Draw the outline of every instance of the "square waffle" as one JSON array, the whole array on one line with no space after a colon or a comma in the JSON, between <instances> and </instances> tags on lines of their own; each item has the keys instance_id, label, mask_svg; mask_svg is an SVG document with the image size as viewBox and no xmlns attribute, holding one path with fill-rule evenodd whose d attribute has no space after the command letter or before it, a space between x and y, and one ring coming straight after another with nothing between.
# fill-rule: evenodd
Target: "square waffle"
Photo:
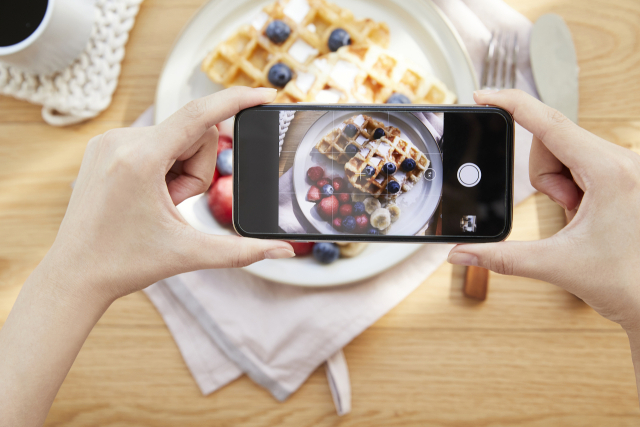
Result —
<instances>
[{"instance_id":1,"label":"square waffle","mask_svg":"<svg viewBox=\"0 0 640 427\"><path fill-rule=\"evenodd\" d=\"M423 176L430 163L425 154L418 150L414 144L398 136L394 136L390 138L384 137L368 143L352 158L345 165L345 172L347 178L354 188L377 197L384 195L392 199L405 192L409 191ZM396 172L389 177L382 172L382 166L388 162L393 162L396 167ZM416 167L411 171L403 171L401 167L402 162L408 158L412 158L416 163ZM400 183L400 192L393 194L389 194L386 189L390 180ZM370 178L364 174L364 168L369 165L376 171Z\"/></svg>"},{"instance_id":2,"label":"square waffle","mask_svg":"<svg viewBox=\"0 0 640 427\"><path fill-rule=\"evenodd\" d=\"M400 135L399 129L391 126L386 126L381 122L367 115L361 114L346 120L328 134L323 137L315 146L318 151L334 161L343 164L349 161L352 158L344 151L349 144L355 145L360 152L366 143L373 139L373 133L376 128L382 128L389 137L393 136ZM352 137L346 136L344 129L348 124L352 124L356 127L357 131Z\"/></svg>"},{"instance_id":3,"label":"square waffle","mask_svg":"<svg viewBox=\"0 0 640 427\"><path fill-rule=\"evenodd\" d=\"M242 26L230 37L214 48L203 61L202 69L211 80L227 87L239 85L254 87L274 87L268 79L268 72L273 65L279 62L283 63L291 69L294 75L292 79L287 85L298 87L297 83L304 88L309 84L308 73L299 76L298 73L305 73L307 66L320 55L330 52L327 44L329 36L334 29L341 28L348 32L353 44L365 44L376 43L384 46L388 46L389 30L385 23L379 23L369 19L355 19L351 12L323 0L280 0L266 6L250 23ZM275 19L284 21L291 30L289 37L281 44L273 43L265 34L267 26ZM280 101L287 101L281 97ZM300 82L297 77L302 77Z\"/></svg>"}]
</instances>

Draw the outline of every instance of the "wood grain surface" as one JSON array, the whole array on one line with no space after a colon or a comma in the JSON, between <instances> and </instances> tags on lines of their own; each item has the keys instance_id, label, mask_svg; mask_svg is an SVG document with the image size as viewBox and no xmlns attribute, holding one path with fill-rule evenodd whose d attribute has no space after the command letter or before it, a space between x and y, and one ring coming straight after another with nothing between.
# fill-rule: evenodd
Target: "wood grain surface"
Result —
<instances>
[{"instance_id":1,"label":"wood grain surface","mask_svg":"<svg viewBox=\"0 0 640 427\"><path fill-rule=\"evenodd\" d=\"M444 264L410 296L345 348L353 390L353 412L337 418L322 368L317 370L289 400L281 404L245 377L206 398L200 394L159 314L141 292L116 301L89 336L55 401L45 424L52 426L214 425L221 426L368 426L376 425L443 426L638 426L640 418L628 343L622 328L602 318L575 297L547 283L492 274L490 294L485 302L475 302L461 296L465 269ZM24 280L51 246L65 210L87 140L113 127L130 125L153 101L160 70L177 34L204 0L145 0L130 36L118 89L108 110L90 122L61 129L50 127L41 120L39 107L5 97L0 98L0 324L4 322ZM580 66L580 125L605 138L640 153L640 2L633 0L507 0L531 20L552 11L565 17L574 37ZM563 212L543 195L534 195L515 209L513 240L527 240L548 237L564 226Z\"/></svg>"}]
</instances>

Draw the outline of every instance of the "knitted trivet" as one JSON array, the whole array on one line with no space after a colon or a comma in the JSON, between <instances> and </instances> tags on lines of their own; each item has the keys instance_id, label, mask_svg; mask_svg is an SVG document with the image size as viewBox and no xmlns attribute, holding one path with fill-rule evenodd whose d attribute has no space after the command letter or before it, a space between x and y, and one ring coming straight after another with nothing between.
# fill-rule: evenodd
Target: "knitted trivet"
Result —
<instances>
[{"instance_id":1,"label":"knitted trivet","mask_svg":"<svg viewBox=\"0 0 640 427\"><path fill-rule=\"evenodd\" d=\"M96 18L90 39L84 51L64 70L51 75L30 74L0 63L0 93L42 105L42 116L47 123L57 126L62 126L77 123L96 116L110 105L117 84L128 35L133 25L142 0L96 0Z\"/></svg>"}]
</instances>

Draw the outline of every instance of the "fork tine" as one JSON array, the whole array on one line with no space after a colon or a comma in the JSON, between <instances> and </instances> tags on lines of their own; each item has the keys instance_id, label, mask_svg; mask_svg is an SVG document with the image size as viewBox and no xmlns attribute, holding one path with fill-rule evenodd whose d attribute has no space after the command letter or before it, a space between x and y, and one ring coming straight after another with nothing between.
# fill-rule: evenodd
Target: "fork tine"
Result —
<instances>
[{"instance_id":1,"label":"fork tine","mask_svg":"<svg viewBox=\"0 0 640 427\"><path fill-rule=\"evenodd\" d=\"M513 41L513 45L511 51L511 70L510 88L515 88L516 82L516 76L518 56L519 52L518 37L518 33L514 31Z\"/></svg>"},{"instance_id":2,"label":"fork tine","mask_svg":"<svg viewBox=\"0 0 640 427\"><path fill-rule=\"evenodd\" d=\"M491 38L487 49L487 53L484 60L484 64L481 81L481 88L487 88L489 85L489 81L490 69L493 58L495 51L496 32L492 32Z\"/></svg>"},{"instance_id":3,"label":"fork tine","mask_svg":"<svg viewBox=\"0 0 640 427\"><path fill-rule=\"evenodd\" d=\"M500 59L501 57L500 66L500 72L501 80L497 87L502 88L507 87L507 82L508 74L507 76L508 66L508 62L510 58L509 50L510 38L508 33L503 35L503 37L500 49Z\"/></svg>"},{"instance_id":4,"label":"fork tine","mask_svg":"<svg viewBox=\"0 0 640 427\"><path fill-rule=\"evenodd\" d=\"M500 62L500 48L502 41L503 36L500 31L496 31L496 37L495 42L493 48L494 51L492 56L491 73L491 77L489 85L490 88L498 88L498 74Z\"/></svg>"}]
</instances>

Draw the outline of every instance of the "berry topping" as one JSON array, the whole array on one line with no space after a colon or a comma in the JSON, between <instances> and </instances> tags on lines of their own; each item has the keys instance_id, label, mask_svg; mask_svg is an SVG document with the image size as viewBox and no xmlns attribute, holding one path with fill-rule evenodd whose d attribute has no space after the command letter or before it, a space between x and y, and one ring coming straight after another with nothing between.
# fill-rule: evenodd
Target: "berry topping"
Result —
<instances>
[{"instance_id":1,"label":"berry topping","mask_svg":"<svg viewBox=\"0 0 640 427\"><path fill-rule=\"evenodd\" d=\"M334 189L332 185L330 184L326 184L321 187L321 192L323 197L328 197L333 195L334 191Z\"/></svg>"},{"instance_id":2,"label":"berry topping","mask_svg":"<svg viewBox=\"0 0 640 427\"><path fill-rule=\"evenodd\" d=\"M389 163L385 163L382 168L382 172L387 175L393 175L396 171L397 168L396 167L394 163L388 162Z\"/></svg>"},{"instance_id":3,"label":"berry topping","mask_svg":"<svg viewBox=\"0 0 640 427\"><path fill-rule=\"evenodd\" d=\"M337 51L340 47L351 44L351 37L344 29L338 28L333 30L328 40L328 45L329 49L333 52Z\"/></svg>"},{"instance_id":4,"label":"berry topping","mask_svg":"<svg viewBox=\"0 0 640 427\"><path fill-rule=\"evenodd\" d=\"M351 138L355 136L357 132L357 127L353 124L347 124L343 130L343 131L347 137Z\"/></svg>"},{"instance_id":5,"label":"berry topping","mask_svg":"<svg viewBox=\"0 0 640 427\"><path fill-rule=\"evenodd\" d=\"M363 215L358 215L356 218L356 232L361 233L365 232L369 227L369 219L367 215L365 214L361 214Z\"/></svg>"},{"instance_id":6,"label":"berry topping","mask_svg":"<svg viewBox=\"0 0 640 427\"><path fill-rule=\"evenodd\" d=\"M288 242L292 247L296 256L303 256L308 254L311 253L313 248L314 244L313 242L294 242L290 241Z\"/></svg>"},{"instance_id":7,"label":"berry topping","mask_svg":"<svg viewBox=\"0 0 640 427\"><path fill-rule=\"evenodd\" d=\"M335 229L340 230L342 227L342 218L340 217L336 217L335 219L334 217L332 224Z\"/></svg>"},{"instance_id":8,"label":"berry topping","mask_svg":"<svg viewBox=\"0 0 640 427\"><path fill-rule=\"evenodd\" d=\"M373 235L379 235L380 233L378 229L375 228L371 228L367 230L366 234Z\"/></svg>"},{"instance_id":9,"label":"berry topping","mask_svg":"<svg viewBox=\"0 0 640 427\"><path fill-rule=\"evenodd\" d=\"M232 149L225 149L220 152L217 158L216 167L221 176L226 176L231 175L233 170L232 153Z\"/></svg>"},{"instance_id":10,"label":"berry topping","mask_svg":"<svg viewBox=\"0 0 640 427\"><path fill-rule=\"evenodd\" d=\"M400 185L398 182L394 181L389 181L387 185L387 189L388 193L393 194L398 193L400 189Z\"/></svg>"},{"instance_id":11,"label":"berry topping","mask_svg":"<svg viewBox=\"0 0 640 427\"><path fill-rule=\"evenodd\" d=\"M376 128L374 132L373 133L373 139L379 139L384 136L385 136L385 131L381 128Z\"/></svg>"},{"instance_id":12,"label":"berry topping","mask_svg":"<svg viewBox=\"0 0 640 427\"><path fill-rule=\"evenodd\" d=\"M408 172L413 170L416 166L416 161L410 158L406 158L401 164L401 166L403 170Z\"/></svg>"},{"instance_id":13,"label":"berry topping","mask_svg":"<svg viewBox=\"0 0 640 427\"><path fill-rule=\"evenodd\" d=\"M346 189L346 184L343 178L339 177L335 177L337 178L334 178L332 184L334 188L335 192L340 192Z\"/></svg>"},{"instance_id":14,"label":"berry topping","mask_svg":"<svg viewBox=\"0 0 640 427\"><path fill-rule=\"evenodd\" d=\"M342 221L342 227L344 231L351 232L355 230L356 226L356 219L352 216L346 216Z\"/></svg>"},{"instance_id":15,"label":"berry topping","mask_svg":"<svg viewBox=\"0 0 640 427\"><path fill-rule=\"evenodd\" d=\"M346 154L350 157L354 157L357 153L358 152L358 148L354 145L353 144L349 144L345 149Z\"/></svg>"},{"instance_id":16,"label":"berry topping","mask_svg":"<svg viewBox=\"0 0 640 427\"><path fill-rule=\"evenodd\" d=\"M277 87L283 87L291 80L292 76L292 72L290 68L286 65L282 63L275 63L270 69L268 75L268 79L270 83Z\"/></svg>"},{"instance_id":17,"label":"berry topping","mask_svg":"<svg viewBox=\"0 0 640 427\"><path fill-rule=\"evenodd\" d=\"M321 198L321 193L319 187L315 186L311 186L307 194L307 200L312 202L316 202L320 200Z\"/></svg>"},{"instance_id":18,"label":"berry topping","mask_svg":"<svg viewBox=\"0 0 640 427\"><path fill-rule=\"evenodd\" d=\"M310 168L307 172L307 176L311 181L316 182L321 179L324 175L324 171L322 167L318 166L315 166Z\"/></svg>"},{"instance_id":19,"label":"berry topping","mask_svg":"<svg viewBox=\"0 0 640 427\"><path fill-rule=\"evenodd\" d=\"M332 243L324 242L319 242L314 245L313 250L313 254L316 259L320 262L325 264L329 264L335 261L339 258L340 252L338 246Z\"/></svg>"},{"instance_id":20,"label":"berry topping","mask_svg":"<svg viewBox=\"0 0 640 427\"><path fill-rule=\"evenodd\" d=\"M339 193L337 196L338 199L340 204L349 203L351 200L351 195L348 193Z\"/></svg>"},{"instance_id":21,"label":"berry topping","mask_svg":"<svg viewBox=\"0 0 640 427\"><path fill-rule=\"evenodd\" d=\"M387 99L386 103L393 104L409 104L411 103L410 99L406 96L400 93L394 93Z\"/></svg>"},{"instance_id":22,"label":"berry topping","mask_svg":"<svg viewBox=\"0 0 640 427\"><path fill-rule=\"evenodd\" d=\"M227 135L219 135L218 140L217 155L219 155L221 151L232 148L232 138Z\"/></svg>"},{"instance_id":23,"label":"berry topping","mask_svg":"<svg viewBox=\"0 0 640 427\"><path fill-rule=\"evenodd\" d=\"M321 188L326 185L330 183L329 179L325 177L317 181L316 185L320 188Z\"/></svg>"},{"instance_id":24,"label":"berry topping","mask_svg":"<svg viewBox=\"0 0 640 427\"><path fill-rule=\"evenodd\" d=\"M338 215L339 203L335 196L331 195L331 196L323 198L317 206L319 213L325 220L330 221Z\"/></svg>"},{"instance_id":25,"label":"berry topping","mask_svg":"<svg viewBox=\"0 0 640 427\"><path fill-rule=\"evenodd\" d=\"M355 202L353 206L353 214L356 215L361 215L365 213L366 211L365 206L363 202Z\"/></svg>"},{"instance_id":26,"label":"berry topping","mask_svg":"<svg viewBox=\"0 0 640 427\"><path fill-rule=\"evenodd\" d=\"M368 177L372 177L376 172L375 168L373 166L367 165L363 170L364 175Z\"/></svg>"},{"instance_id":27,"label":"berry topping","mask_svg":"<svg viewBox=\"0 0 640 427\"><path fill-rule=\"evenodd\" d=\"M289 26L284 22L280 20L273 20L268 26L266 30L266 34L269 39L276 44L281 44L286 41L290 34L291 30Z\"/></svg>"},{"instance_id":28,"label":"berry topping","mask_svg":"<svg viewBox=\"0 0 640 427\"><path fill-rule=\"evenodd\" d=\"M231 224L232 220L232 204L233 178L230 176L229 176L219 178L208 193L208 204L212 214L214 217L220 224L225 225Z\"/></svg>"},{"instance_id":29,"label":"berry topping","mask_svg":"<svg viewBox=\"0 0 640 427\"><path fill-rule=\"evenodd\" d=\"M343 217L351 216L353 212L353 208L352 205L348 204L344 204L340 206L339 210L339 214Z\"/></svg>"}]
</instances>

